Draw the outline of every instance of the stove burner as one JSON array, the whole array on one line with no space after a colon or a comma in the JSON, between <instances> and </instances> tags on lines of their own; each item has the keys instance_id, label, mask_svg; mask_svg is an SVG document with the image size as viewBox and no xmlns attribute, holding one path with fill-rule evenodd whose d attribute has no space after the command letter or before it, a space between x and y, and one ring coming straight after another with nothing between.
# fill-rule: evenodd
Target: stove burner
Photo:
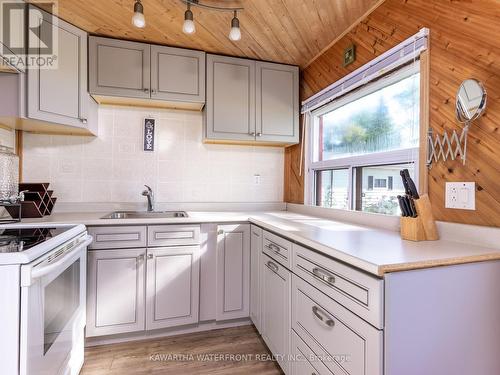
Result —
<instances>
[{"instance_id":1,"label":"stove burner","mask_svg":"<svg viewBox=\"0 0 500 375\"><path fill-rule=\"evenodd\" d=\"M0 253L6 253L21 252L33 247L65 231L63 228L22 228L16 229L11 228L7 229L0 229Z\"/></svg>"}]
</instances>

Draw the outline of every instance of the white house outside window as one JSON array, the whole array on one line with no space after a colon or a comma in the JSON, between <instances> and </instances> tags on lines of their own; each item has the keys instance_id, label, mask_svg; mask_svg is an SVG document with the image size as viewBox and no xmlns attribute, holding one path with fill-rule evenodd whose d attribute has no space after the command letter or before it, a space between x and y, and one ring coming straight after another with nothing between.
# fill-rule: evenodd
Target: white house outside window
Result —
<instances>
[{"instance_id":1,"label":"white house outside window","mask_svg":"<svg viewBox=\"0 0 500 375\"><path fill-rule=\"evenodd\" d=\"M312 112L313 123L310 130L308 181L312 204L324 207L355 210L395 215L400 213L397 196L405 193L399 173L400 169L407 168L414 179L419 180L415 173L418 169L420 88L419 64L411 64L364 86Z\"/></svg>"}]
</instances>

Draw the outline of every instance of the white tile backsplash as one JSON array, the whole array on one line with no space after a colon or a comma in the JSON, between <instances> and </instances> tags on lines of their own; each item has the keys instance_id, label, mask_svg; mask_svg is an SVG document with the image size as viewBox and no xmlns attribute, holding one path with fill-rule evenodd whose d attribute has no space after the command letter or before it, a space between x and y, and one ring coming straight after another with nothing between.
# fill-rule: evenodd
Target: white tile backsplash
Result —
<instances>
[{"instance_id":1,"label":"white tile backsplash","mask_svg":"<svg viewBox=\"0 0 500 375\"><path fill-rule=\"evenodd\" d=\"M281 202L283 198L283 182L284 152L283 148L202 144L202 113L196 112L101 106L99 110L99 137L87 137L55 135L24 134L24 151L23 174L25 182L49 181L59 202L146 202L141 194L144 183L149 185L155 190L157 202L187 203L194 202ZM143 121L144 117L155 117L156 121L155 153L142 152L143 140ZM253 183L256 173L261 176L260 186Z\"/></svg>"}]
</instances>

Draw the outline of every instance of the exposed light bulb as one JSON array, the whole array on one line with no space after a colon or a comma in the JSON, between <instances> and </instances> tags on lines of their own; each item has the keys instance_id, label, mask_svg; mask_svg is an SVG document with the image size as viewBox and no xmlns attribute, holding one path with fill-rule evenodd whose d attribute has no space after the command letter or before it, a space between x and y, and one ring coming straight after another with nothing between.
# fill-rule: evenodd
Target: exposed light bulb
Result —
<instances>
[{"instance_id":1,"label":"exposed light bulb","mask_svg":"<svg viewBox=\"0 0 500 375\"><path fill-rule=\"evenodd\" d=\"M190 5L188 2L187 7L187 9L185 13L185 19L183 25L183 32L187 34L191 34L195 33L196 29L194 21L193 13L190 9Z\"/></svg>"},{"instance_id":2,"label":"exposed light bulb","mask_svg":"<svg viewBox=\"0 0 500 375\"><path fill-rule=\"evenodd\" d=\"M185 20L183 26L183 32L187 34L191 34L195 33L196 30L194 21L190 20Z\"/></svg>"},{"instance_id":3,"label":"exposed light bulb","mask_svg":"<svg viewBox=\"0 0 500 375\"><path fill-rule=\"evenodd\" d=\"M231 29L229 35L230 40L235 41L239 41L241 38L241 32L239 23L239 19L237 17L237 13L235 10L234 15L234 16L231 22Z\"/></svg>"},{"instance_id":4,"label":"exposed light bulb","mask_svg":"<svg viewBox=\"0 0 500 375\"><path fill-rule=\"evenodd\" d=\"M140 0L136 0L135 4L134 5L134 14L132 18L132 23L135 27L140 28L144 28L146 24L146 23L143 10L143 6Z\"/></svg>"}]
</instances>

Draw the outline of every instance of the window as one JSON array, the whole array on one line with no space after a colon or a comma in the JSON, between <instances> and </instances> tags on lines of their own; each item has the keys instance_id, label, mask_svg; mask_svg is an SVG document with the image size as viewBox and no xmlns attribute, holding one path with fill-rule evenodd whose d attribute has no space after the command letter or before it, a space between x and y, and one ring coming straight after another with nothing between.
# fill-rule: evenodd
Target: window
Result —
<instances>
[{"instance_id":1,"label":"window","mask_svg":"<svg viewBox=\"0 0 500 375\"><path fill-rule=\"evenodd\" d=\"M406 167L414 179L418 167L420 88L420 77L417 63L408 67L404 67L395 72L342 97L312 113L313 124L310 132L309 183L312 201L318 206L343 209L347 209L395 215L399 214L397 195L405 194L399 171Z\"/></svg>"}]
</instances>

